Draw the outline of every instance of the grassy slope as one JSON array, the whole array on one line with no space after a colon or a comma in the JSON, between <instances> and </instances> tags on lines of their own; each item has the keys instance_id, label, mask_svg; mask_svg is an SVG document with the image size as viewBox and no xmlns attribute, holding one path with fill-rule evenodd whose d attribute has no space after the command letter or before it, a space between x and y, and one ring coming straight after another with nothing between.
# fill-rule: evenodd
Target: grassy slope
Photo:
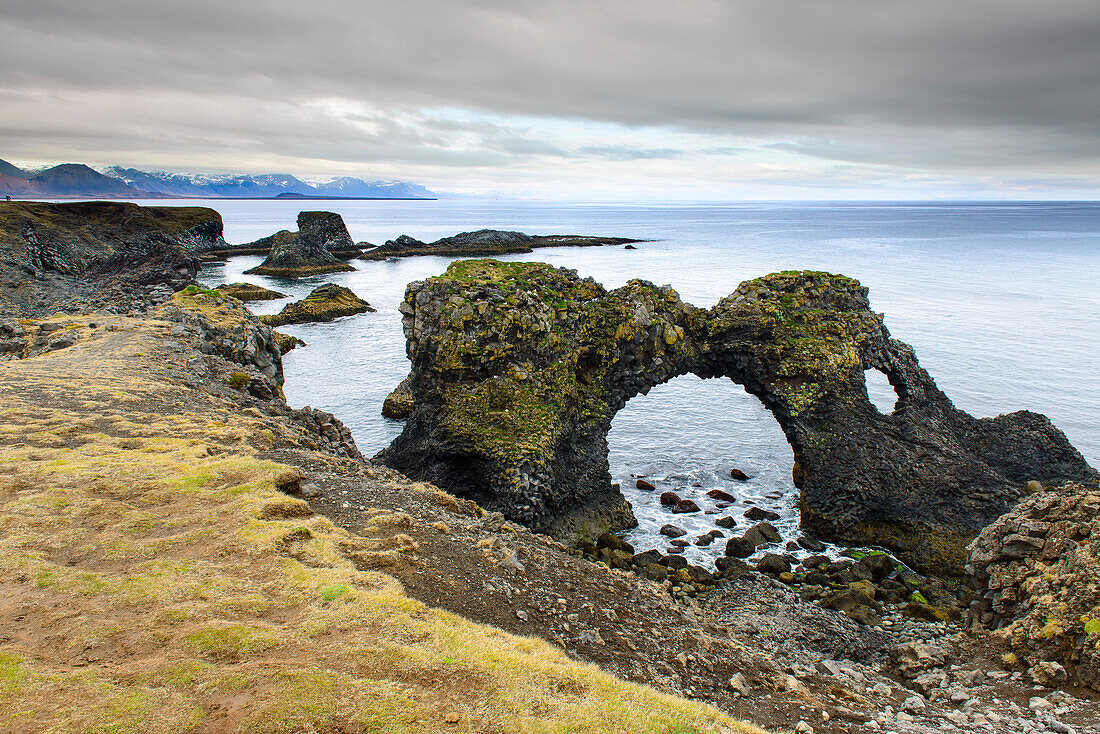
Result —
<instances>
[{"instance_id":1,"label":"grassy slope","mask_svg":"<svg viewBox=\"0 0 1100 734\"><path fill-rule=\"evenodd\" d=\"M162 379L158 336L166 325L115 319L119 331L100 330L65 350L0 367L0 730L66 732L292 731L629 732L751 731L708 707L619 681L539 640L514 637L408 599L394 578L354 569L352 557L402 552L400 543L353 537L275 488L293 469L253 458L272 442L272 428L259 413L240 410Z\"/></svg>"}]
</instances>

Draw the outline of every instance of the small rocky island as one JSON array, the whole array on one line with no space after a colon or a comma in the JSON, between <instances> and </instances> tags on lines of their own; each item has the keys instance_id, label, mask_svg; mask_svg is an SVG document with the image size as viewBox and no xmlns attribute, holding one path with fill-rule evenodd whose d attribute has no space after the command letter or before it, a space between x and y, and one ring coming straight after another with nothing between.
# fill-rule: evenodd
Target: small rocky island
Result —
<instances>
[{"instance_id":1,"label":"small rocky island","mask_svg":"<svg viewBox=\"0 0 1100 734\"><path fill-rule=\"evenodd\" d=\"M358 297L348 288L334 284L328 283L313 290L305 299L287 305L277 314L258 317L262 322L272 326L279 326L288 324L330 322L340 317L375 311L368 302Z\"/></svg>"},{"instance_id":2,"label":"small rocky island","mask_svg":"<svg viewBox=\"0 0 1100 734\"><path fill-rule=\"evenodd\" d=\"M358 254L359 250L351 239L345 224L339 215L329 212L313 212L303 211L298 216L299 231L284 230L270 236L242 246L243 250L268 250L268 255L264 262L245 272L280 277L298 277L335 272L354 271L355 268L339 260L332 252L350 250Z\"/></svg>"},{"instance_id":3,"label":"small rocky island","mask_svg":"<svg viewBox=\"0 0 1100 734\"><path fill-rule=\"evenodd\" d=\"M507 254L528 253L537 248L624 245L643 241L629 238L570 235L529 235L521 232L484 229L471 232L463 232L428 244L407 235L402 235L360 255L362 260L382 260L392 258L426 255L457 257L483 257Z\"/></svg>"}]
</instances>

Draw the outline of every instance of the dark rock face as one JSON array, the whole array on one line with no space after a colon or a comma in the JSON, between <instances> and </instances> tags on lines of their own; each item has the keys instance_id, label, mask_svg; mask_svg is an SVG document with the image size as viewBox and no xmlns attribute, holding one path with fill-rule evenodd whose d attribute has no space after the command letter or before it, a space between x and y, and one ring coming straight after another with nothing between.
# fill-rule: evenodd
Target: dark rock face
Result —
<instances>
[{"instance_id":1,"label":"dark rock face","mask_svg":"<svg viewBox=\"0 0 1100 734\"><path fill-rule=\"evenodd\" d=\"M329 322L340 317L375 311L368 302L358 297L349 288L329 283L314 289L305 299L287 305L277 314L258 317L262 322L271 326L301 323Z\"/></svg>"},{"instance_id":2,"label":"dark rock face","mask_svg":"<svg viewBox=\"0 0 1100 734\"><path fill-rule=\"evenodd\" d=\"M409 285L402 305L414 405L404 431L380 456L386 463L416 478L429 480L537 529L565 536L633 525L628 505L609 480L606 439L613 416L631 398L684 373L732 379L761 400L776 418L791 445L798 468L802 525L813 536L854 545L884 545L918 568L961 573L967 542L1019 498L1027 480L1088 479L1096 474L1046 417L1026 412L978 420L956 409L918 364L911 348L891 338L880 316L870 311L866 289L852 278L816 272L784 272L745 282L709 311L683 303L672 289L637 280L610 292L590 279L543 264L465 261L452 264L445 275ZM883 371L899 395L896 411L883 416L867 398L864 369Z\"/></svg>"},{"instance_id":3,"label":"dark rock face","mask_svg":"<svg viewBox=\"0 0 1100 734\"><path fill-rule=\"evenodd\" d=\"M359 259L370 260L381 260L393 257L404 257L422 255L478 257L506 254L531 252L534 248L561 246L588 246L615 245L639 241L625 238L564 235L536 236L514 231L486 230L464 232L429 243L425 243L407 235L402 235L362 254Z\"/></svg>"},{"instance_id":4,"label":"dark rock face","mask_svg":"<svg viewBox=\"0 0 1100 734\"><path fill-rule=\"evenodd\" d=\"M204 251L224 246L222 219L215 210L199 207L146 207L120 202L78 202L72 203L0 202L0 259L33 270L51 271L73 276L81 276L145 261L151 257L173 257L181 261L192 260Z\"/></svg>"},{"instance_id":5,"label":"dark rock face","mask_svg":"<svg viewBox=\"0 0 1100 734\"><path fill-rule=\"evenodd\" d=\"M1032 677L1042 662L1062 663L1075 682L1100 690L1100 489L1072 483L1041 491L1025 499L980 533L969 548L967 571L979 596L971 603L972 622L994 629L1006 629L1010 644L1020 661L1032 667Z\"/></svg>"},{"instance_id":6,"label":"dark rock face","mask_svg":"<svg viewBox=\"0 0 1100 734\"><path fill-rule=\"evenodd\" d=\"M338 260L332 253L333 248L344 250L355 247L340 215L329 212L301 212L298 216L299 231L295 232L284 230L266 238L242 246L242 249L257 250L268 249L269 253L264 262L246 272L273 276L292 277L355 270L351 266Z\"/></svg>"},{"instance_id":7,"label":"dark rock face","mask_svg":"<svg viewBox=\"0 0 1100 734\"><path fill-rule=\"evenodd\" d=\"M147 310L193 282L204 252L223 246L221 216L213 210L199 207L144 207L124 202L80 202L59 204L34 202L0 202L0 282L5 290L5 298L0 299L0 314L23 317L48 314L60 310L101 309L121 313Z\"/></svg>"}]
</instances>

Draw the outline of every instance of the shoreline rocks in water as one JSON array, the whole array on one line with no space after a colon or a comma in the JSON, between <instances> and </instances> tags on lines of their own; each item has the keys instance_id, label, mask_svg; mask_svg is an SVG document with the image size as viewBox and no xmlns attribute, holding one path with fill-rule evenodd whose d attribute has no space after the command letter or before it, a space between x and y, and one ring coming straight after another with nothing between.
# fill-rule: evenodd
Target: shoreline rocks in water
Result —
<instances>
[{"instance_id":1,"label":"shoreline rocks in water","mask_svg":"<svg viewBox=\"0 0 1100 734\"><path fill-rule=\"evenodd\" d=\"M880 316L870 310L866 289L851 278L819 272L785 272L746 281L709 311L683 303L673 289L635 280L612 292L572 271L543 264L471 260L452 263L444 275L409 284L401 307L414 403L402 434L379 454L384 462L415 478L432 481L529 526L562 538L636 524L623 495L611 487L606 440L612 417L631 398L682 374L731 378L761 400L783 428L799 467L802 527L808 534L850 546L885 546L917 569L962 574L966 543L1021 496L1026 481L1094 478L1095 472L1046 417L1024 411L980 421L956 409L917 362L911 348L889 336ZM883 370L899 394L903 409L882 415L867 398L864 369Z\"/></svg>"},{"instance_id":2,"label":"shoreline rocks in water","mask_svg":"<svg viewBox=\"0 0 1100 734\"><path fill-rule=\"evenodd\" d=\"M274 300L278 300L287 297L286 294L257 285L249 283L226 283L216 286L216 289L243 302Z\"/></svg>"},{"instance_id":3,"label":"shoreline rocks in water","mask_svg":"<svg viewBox=\"0 0 1100 734\"><path fill-rule=\"evenodd\" d=\"M355 248L341 216L331 212L311 212L305 211L298 214L299 231L294 232L285 230L242 247L254 249L269 248L269 254L263 263L246 271L247 273L283 277L294 277L356 270L332 255L331 249Z\"/></svg>"},{"instance_id":4,"label":"shoreline rocks in water","mask_svg":"<svg viewBox=\"0 0 1100 734\"><path fill-rule=\"evenodd\" d=\"M570 235L528 235L521 232L485 229L472 232L463 232L428 244L407 235L402 235L360 255L358 259L373 260L424 255L470 257L479 257L530 252L536 248L571 246L591 246L618 245L643 241L628 238Z\"/></svg>"},{"instance_id":5,"label":"shoreline rocks in water","mask_svg":"<svg viewBox=\"0 0 1100 734\"><path fill-rule=\"evenodd\" d=\"M262 322L271 326L305 323L328 322L340 317L375 311L368 302L358 297L348 288L330 283L317 287L305 299L286 305L278 314L259 316Z\"/></svg>"}]
</instances>

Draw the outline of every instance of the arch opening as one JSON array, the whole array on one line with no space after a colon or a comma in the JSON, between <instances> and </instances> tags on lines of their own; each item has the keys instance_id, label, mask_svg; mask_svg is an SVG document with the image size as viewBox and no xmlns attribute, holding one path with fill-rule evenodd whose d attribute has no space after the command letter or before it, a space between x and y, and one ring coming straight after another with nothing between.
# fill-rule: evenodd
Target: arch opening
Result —
<instances>
[{"instance_id":1,"label":"arch opening","mask_svg":"<svg viewBox=\"0 0 1100 734\"><path fill-rule=\"evenodd\" d=\"M868 399L878 412L884 415L891 415L897 408L901 397L889 380L888 375L876 368L871 368L864 371L864 378Z\"/></svg>"},{"instance_id":2,"label":"arch opening","mask_svg":"<svg viewBox=\"0 0 1100 734\"><path fill-rule=\"evenodd\" d=\"M726 539L742 533L758 521L743 516L751 507L779 514L779 519L770 520L787 540L799 534L797 492L792 479L794 453L777 420L759 399L728 378L703 379L689 373L656 386L645 395L634 396L613 418L607 440L610 474L632 506L639 525L624 536L639 552L652 549L670 553L672 539L687 543L682 554L691 562L710 566L724 551ZM671 506L660 503L662 492L673 492L681 499L694 501L700 509L695 512L672 512ZM686 532L676 539L659 534L666 523ZM695 545L699 538L712 530L723 533L706 545ZM737 523L730 529L714 521L730 517ZM731 476L731 469L743 472L749 478L742 481ZM655 486L653 490L637 487L639 478ZM707 494L725 492L731 499Z\"/></svg>"}]
</instances>

